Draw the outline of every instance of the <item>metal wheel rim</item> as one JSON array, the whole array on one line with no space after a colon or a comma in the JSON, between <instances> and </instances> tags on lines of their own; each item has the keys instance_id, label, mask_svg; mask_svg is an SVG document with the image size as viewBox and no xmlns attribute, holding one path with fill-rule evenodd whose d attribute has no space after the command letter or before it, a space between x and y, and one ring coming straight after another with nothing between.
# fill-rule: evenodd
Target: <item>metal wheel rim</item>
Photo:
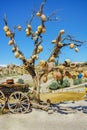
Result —
<instances>
[{"instance_id":1,"label":"metal wheel rim","mask_svg":"<svg viewBox=\"0 0 87 130\"><path fill-rule=\"evenodd\" d=\"M8 100L8 107L10 111L10 112L15 113L25 113L29 111L30 104L28 96L23 93L24 92L16 91L18 92L13 92L10 96Z\"/></svg>"},{"instance_id":2,"label":"metal wheel rim","mask_svg":"<svg viewBox=\"0 0 87 130\"><path fill-rule=\"evenodd\" d=\"M2 111L5 106L5 103L6 101L4 93L0 90L0 108Z\"/></svg>"}]
</instances>

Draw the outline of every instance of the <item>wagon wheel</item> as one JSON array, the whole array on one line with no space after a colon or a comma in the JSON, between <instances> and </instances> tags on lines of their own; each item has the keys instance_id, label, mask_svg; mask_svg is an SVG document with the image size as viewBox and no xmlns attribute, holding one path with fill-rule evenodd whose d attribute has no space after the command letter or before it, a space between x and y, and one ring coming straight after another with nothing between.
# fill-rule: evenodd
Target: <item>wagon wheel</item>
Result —
<instances>
[{"instance_id":1,"label":"wagon wheel","mask_svg":"<svg viewBox=\"0 0 87 130\"><path fill-rule=\"evenodd\" d=\"M28 112L30 105L29 99L28 96L26 96L23 92L17 91L18 92L13 92L10 96L8 100L8 106L9 110L13 113L24 113Z\"/></svg>"},{"instance_id":2,"label":"wagon wheel","mask_svg":"<svg viewBox=\"0 0 87 130\"><path fill-rule=\"evenodd\" d=\"M5 106L5 102L6 102L5 96L1 90L0 91L0 108L2 111Z\"/></svg>"}]
</instances>

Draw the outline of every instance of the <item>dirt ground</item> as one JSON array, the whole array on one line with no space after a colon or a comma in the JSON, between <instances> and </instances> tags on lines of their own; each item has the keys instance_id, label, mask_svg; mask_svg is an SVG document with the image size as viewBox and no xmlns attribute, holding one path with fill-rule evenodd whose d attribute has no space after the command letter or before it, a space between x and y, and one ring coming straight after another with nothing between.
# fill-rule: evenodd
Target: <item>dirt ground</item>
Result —
<instances>
[{"instance_id":1,"label":"dirt ground","mask_svg":"<svg viewBox=\"0 0 87 130\"><path fill-rule=\"evenodd\" d=\"M77 109L80 105L80 107L84 107L87 106L87 101L76 101L75 103L69 102L70 103L60 104L60 106L70 107L68 106L77 108L75 113L64 114L58 113L60 112L55 112L52 114L48 114L48 113L44 111L38 110L33 109L32 112L25 114L10 114L12 113L8 114L0 115L0 130L87 130L87 114L82 111L78 111Z\"/></svg>"}]
</instances>

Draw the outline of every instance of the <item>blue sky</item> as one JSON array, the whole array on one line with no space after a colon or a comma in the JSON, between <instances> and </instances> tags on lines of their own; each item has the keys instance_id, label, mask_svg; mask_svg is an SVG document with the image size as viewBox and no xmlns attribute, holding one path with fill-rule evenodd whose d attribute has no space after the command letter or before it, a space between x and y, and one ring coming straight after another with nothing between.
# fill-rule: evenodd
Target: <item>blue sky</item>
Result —
<instances>
[{"instance_id":1,"label":"blue sky","mask_svg":"<svg viewBox=\"0 0 87 130\"><path fill-rule=\"evenodd\" d=\"M60 29L64 29L65 31L65 33L63 37L68 34L69 34L75 37L75 39L80 40L82 41L87 40L87 0L47 0L47 1L44 7L44 13L48 16L54 11L58 12L57 13L57 17L59 18L59 21L55 22L47 22L46 25L46 30L47 30L45 35L43 35L43 41L42 45L44 50L40 55L39 54L40 60L45 59L46 60L49 56L51 49L52 51L53 45L51 44L51 40L56 38L57 35ZM22 32L16 31L15 39L19 47L25 55L26 58L29 58L31 56L33 48L33 42L28 36L27 38L25 34L26 20L27 22L30 18L32 13L33 8L34 9L38 11L40 4L43 1L41 0L13 0L0 0L0 64L8 64L12 63L17 64L22 64L21 60L15 58L14 55L11 50L12 47L8 45L9 38L5 37L5 35L3 29L4 24L3 19L4 14L8 15L7 16L8 24L11 29L13 29L13 26L16 25L21 25L22 27ZM77 54L73 49L72 51L69 47L65 47L65 48L61 50L61 55L60 53L59 61L62 62L67 58L71 59L71 61L87 61L87 44L85 44L85 45L79 48L79 52ZM34 18L32 25L33 30L35 30L40 23L41 22L37 19L39 18Z\"/></svg>"}]
</instances>

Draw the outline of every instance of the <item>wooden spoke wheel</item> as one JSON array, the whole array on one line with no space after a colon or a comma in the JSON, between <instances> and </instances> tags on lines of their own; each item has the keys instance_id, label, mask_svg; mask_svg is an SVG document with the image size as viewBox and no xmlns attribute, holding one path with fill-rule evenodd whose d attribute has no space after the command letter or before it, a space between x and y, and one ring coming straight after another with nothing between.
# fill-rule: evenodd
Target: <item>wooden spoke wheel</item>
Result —
<instances>
[{"instance_id":1,"label":"wooden spoke wheel","mask_svg":"<svg viewBox=\"0 0 87 130\"><path fill-rule=\"evenodd\" d=\"M10 96L8 100L8 107L10 111L10 112L15 113L25 113L29 111L30 103L28 96L23 93L24 92L16 91L18 92L13 92Z\"/></svg>"},{"instance_id":2,"label":"wooden spoke wheel","mask_svg":"<svg viewBox=\"0 0 87 130\"><path fill-rule=\"evenodd\" d=\"M5 102L6 102L5 96L1 90L0 91L0 108L2 111L5 106Z\"/></svg>"}]
</instances>

